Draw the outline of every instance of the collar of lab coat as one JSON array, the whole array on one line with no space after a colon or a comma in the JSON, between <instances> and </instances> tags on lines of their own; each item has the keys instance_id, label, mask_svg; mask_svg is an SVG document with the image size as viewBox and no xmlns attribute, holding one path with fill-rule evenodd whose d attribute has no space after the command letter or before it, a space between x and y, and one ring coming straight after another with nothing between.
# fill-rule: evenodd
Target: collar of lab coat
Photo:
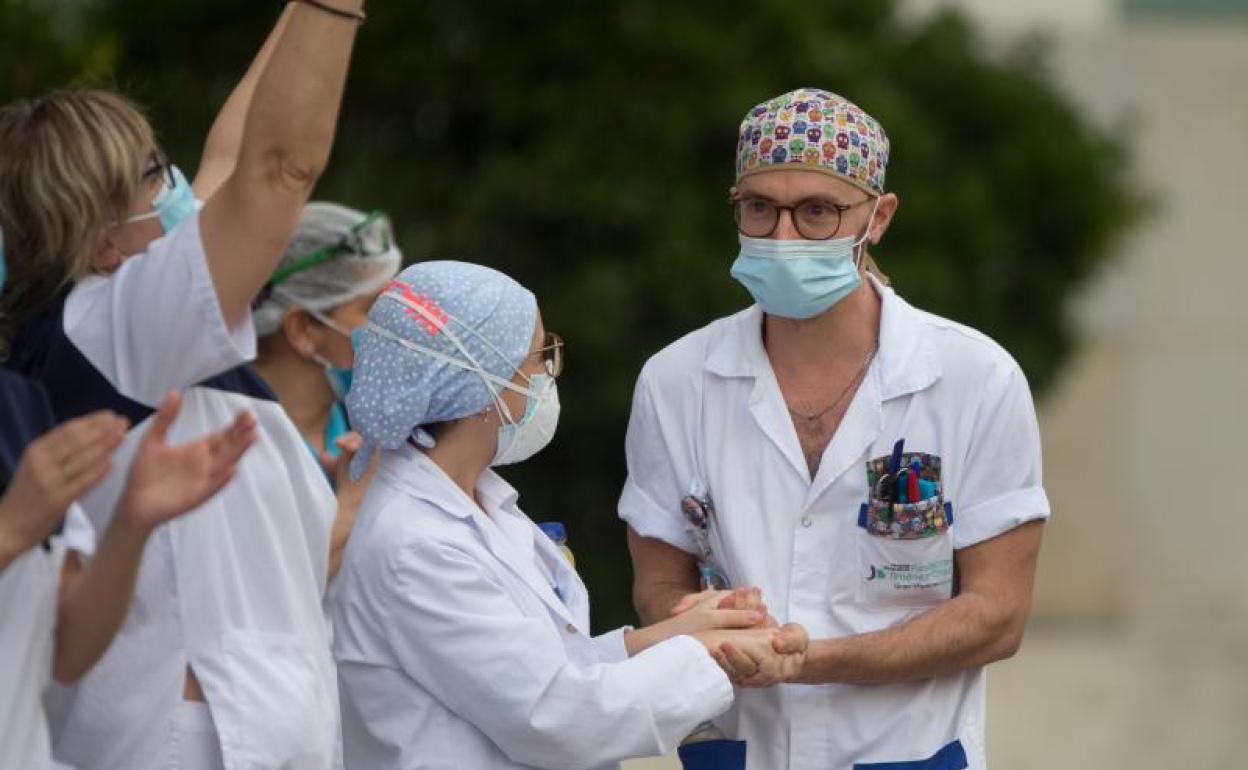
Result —
<instances>
[{"instance_id":1,"label":"collar of lab coat","mask_svg":"<svg viewBox=\"0 0 1248 770\"><path fill-rule=\"evenodd\" d=\"M922 314L874 276L867 273L868 283L881 298L879 345L875 363L879 379L879 395L881 401L899 397L925 389L938 380L942 372L938 356L927 336ZM718 335L710 344L704 367L712 373L726 377L758 377L770 370L770 363L763 345L761 331L763 312L757 304L729 319L727 333Z\"/></svg>"},{"instance_id":2,"label":"collar of lab coat","mask_svg":"<svg viewBox=\"0 0 1248 770\"><path fill-rule=\"evenodd\" d=\"M878 352L824 454L814 479L810 478L809 469L762 342L761 328L763 313L757 305L728 319L723 331L709 342L704 369L722 377L747 377L755 380L748 406L761 431L774 443L796 474L809 484L806 503L811 505L830 485L857 462L863 452L878 438L883 426L883 402L925 389L941 377L940 362L928 335L922 314L869 274L870 287L882 298Z\"/></svg>"},{"instance_id":3,"label":"collar of lab coat","mask_svg":"<svg viewBox=\"0 0 1248 770\"><path fill-rule=\"evenodd\" d=\"M588 633L585 617L580 617L557 596L553 586L539 570L535 561L537 550L554 548L535 534L536 528L517 506L518 492L492 469L487 468L478 479L476 493L488 515L427 455L408 443L398 449L384 451L378 473L413 498L424 501L451 517L468 521L493 556L538 595L544 603L566 622Z\"/></svg>"},{"instance_id":4,"label":"collar of lab coat","mask_svg":"<svg viewBox=\"0 0 1248 770\"><path fill-rule=\"evenodd\" d=\"M462 519L482 514L477 504L431 459L422 451L407 443L400 448L383 452L380 471L414 498L427 501L451 516ZM491 514L521 515L517 509L518 491L491 469L487 468L478 479L476 490L479 498Z\"/></svg>"}]
</instances>

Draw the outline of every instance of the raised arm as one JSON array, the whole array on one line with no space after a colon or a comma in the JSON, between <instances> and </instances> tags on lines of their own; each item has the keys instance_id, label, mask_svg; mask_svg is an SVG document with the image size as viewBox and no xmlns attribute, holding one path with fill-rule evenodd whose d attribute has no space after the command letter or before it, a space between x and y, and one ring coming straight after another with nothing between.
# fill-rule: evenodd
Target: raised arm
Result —
<instances>
[{"instance_id":1,"label":"raised arm","mask_svg":"<svg viewBox=\"0 0 1248 770\"><path fill-rule=\"evenodd\" d=\"M245 123L257 85L292 12L292 5L286 6L254 60L217 115L205 144L201 161L192 185L197 199L208 200L235 170L243 139Z\"/></svg>"},{"instance_id":2,"label":"raised arm","mask_svg":"<svg viewBox=\"0 0 1248 770\"><path fill-rule=\"evenodd\" d=\"M214 286L227 324L235 328L245 321L251 301L270 276L297 223L298 216L328 161L358 22L348 16L362 13L363 0L319 0L318 4L292 3L286 14L285 24L260 75L245 120L237 163L231 174L207 203L200 216L201 234ZM330 6L342 13L333 13L320 6Z\"/></svg>"}]
</instances>

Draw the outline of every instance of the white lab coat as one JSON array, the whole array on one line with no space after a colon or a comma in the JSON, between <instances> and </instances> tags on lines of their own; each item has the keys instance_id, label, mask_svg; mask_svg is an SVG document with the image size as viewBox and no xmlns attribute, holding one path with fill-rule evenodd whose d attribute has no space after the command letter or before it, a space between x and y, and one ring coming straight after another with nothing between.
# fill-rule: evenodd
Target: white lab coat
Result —
<instances>
[{"instance_id":1,"label":"white lab coat","mask_svg":"<svg viewBox=\"0 0 1248 770\"><path fill-rule=\"evenodd\" d=\"M36 544L0 571L0 770L45 770L54 767L46 717L41 698L51 679L55 624L62 566L67 549L89 557L94 547L94 533L78 506L73 504L68 511L63 534L50 537L47 548Z\"/></svg>"},{"instance_id":2,"label":"white lab coat","mask_svg":"<svg viewBox=\"0 0 1248 770\"><path fill-rule=\"evenodd\" d=\"M780 622L800 622L816 640L895 627L951 597L954 551L988 539L1028 521L1048 517L1050 508L1041 483L1040 441L1034 409L1022 371L1004 350L980 333L916 309L871 278L882 300L879 349L812 479L761 339L762 312L755 306L688 335L651 358L639 378L626 442L629 477L619 505L620 516L639 533L696 553L679 506L682 497L696 491L709 497L716 508L710 534L714 560L734 585L757 585ZM719 722L730 736L746 740L749 767L800 770L850 770L860 764L933 760L921 767L984 769L984 671L979 667L923 681L876 686L794 685L740 692L734 709ZM867 462L889 455L896 441L905 438L905 451L940 457L943 496L954 516L948 531L919 540L869 534L862 520L869 497Z\"/></svg>"},{"instance_id":3,"label":"white lab coat","mask_svg":"<svg viewBox=\"0 0 1248 770\"><path fill-rule=\"evenodd\" d=\"M156 529L143 554L133 603L119 632L100 662L73 688L54 687L50 698L55 757L82 770L169 770L188 742L201 739L186 733L177 715L188 665L192 667L206 695L227 770L326 770L333 765L337 733L336 682L322 602L327 579L330 532L337 505L326 478L279 403L233 382L197 384L237 368L254 355L255 337L250 322L232 330L226 326L209 272L196 215L110 275L82 280L68 296L60 323L71 350L62 345L38 379L56 384L64 400L64 367L77 353L88 361L94 373L80 384L100 406L123 400L154 408L171 388L184 388L182 409L169 434L175 445L227 426L239 411L251 410L258 419L258 441L241 460L234 480L197 509ZM135 452L152 421L149 415L133 426L115 454L113 472L80 502L98 532L107 529Z\"/></svg>"},{"instance_id":4,"label":"white lab coat","mask_svg":"<svg viewBox=\"0 0 1248 770\"><path fill-rule=\"evenodd\" d=\"M552 542L516 507L517 493L491 470L482 475L476 493L487 515L421 451L407 447L385 453L359 515L329 602L335 632L334 649L339 671L347 770L419 770L613 767L619 759L666 752L697 725L730 707L734 693L728 679L697 640L675 637L628 659L621 629L596 637L589 636L589 602L586 589Z\"/></svg>"}]
</instances>

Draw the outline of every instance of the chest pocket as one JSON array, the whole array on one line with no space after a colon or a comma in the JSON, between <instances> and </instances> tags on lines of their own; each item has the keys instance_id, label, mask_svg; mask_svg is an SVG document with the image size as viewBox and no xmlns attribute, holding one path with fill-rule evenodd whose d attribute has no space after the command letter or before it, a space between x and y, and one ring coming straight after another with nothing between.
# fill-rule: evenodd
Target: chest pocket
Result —
<instances>
[{"instance_id":1,"label":"chest pocket","mask_svg":"<svg viewBox=\"0 0 1248 770\"><path fill-rule=\"evenodd\" d=\"M951 597L953 584L953 547L949 530L953 516L952 504L945 500L939 456L923 453L911 453L900 456L900 462L890 455L867 462L868 494L859 511L857 596L859 603L868 609L927 608Z\"/></svg>"}]
</instances>

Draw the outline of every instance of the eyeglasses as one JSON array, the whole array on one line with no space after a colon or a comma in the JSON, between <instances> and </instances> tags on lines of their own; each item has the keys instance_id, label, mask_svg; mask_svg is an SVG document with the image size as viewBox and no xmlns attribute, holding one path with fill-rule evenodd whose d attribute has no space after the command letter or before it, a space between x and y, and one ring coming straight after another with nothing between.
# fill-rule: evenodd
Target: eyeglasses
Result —
<instances>
[{"instance_id":1,"label":"eyeglasses","mask_svg":"<svg viewBox=\"0 0 1248 770\"><path fill-rule=\"evenodd\" d=\"M149 158L148 165L142 173L140 179L141 184L145 185L153 180L160 179L161 187L153 198L153 204L167 191L173 190L176 185L176 179L173 172L173 167L166 156L158 151L153 151ZM154 210L149 212L126 217L115 222L112 227L117 228L135 222L158 218L160 214Z\"/></svg>"},{"instance_id":2,"label":"eyeglasses","mask_svg":"<svg viewBox=\"0 0 1248 770\"><path fill-rule=\"evenodd\" d=\"M163 177L162 181L168 190L177 185L173 172L173 167L169 160L163 153L157 151L152 153L148 166L143 173L141 178L143 182L159 177Z\"/></svg>"},{"instance_id":3,"label":"eyeglasses","mask_svg":"<svg viewBox=\"0 0 1248 770\"><path fill-rule=\"evenodd\" d=\"M550 376L557 379L563 373L564 365L564 352L565 342L557 333L547 332L544 339L543 346L531 352L529 356L541 355L546 372Z\"/></svg>"},{"instance_id":4,"label":"eyeglasses","mask_svg":"<svg viewBox=\"0 0 1248 770\"><path fill-rule=\"evenodd\" d=\"M791 206L782 206L769 199L761 197L743 197L730 200L739 232L747 237L764 238L771 236L778 225L781 211L789 211L795 227L802 237L809 240L827 240L836 235L839 230L844 212L873 199L869 197L852 204L841 204L821 198L806 198Z\"/></svg>"},{"instance_id":5,"label":"eyeglasses","mask_svg":"<svg viewBox=\"0 0 1248 770\"><path fill-rule=\"evenodd\" d=\"M381 255L389 251L394 243L393 231L390 220L382 211L372 211L364 220L350 229L337 244L318 250L299 259L274 273L268 284L270 288L280 283L295 274L325 262L342 257L368 257Z\"/></svg>"}]
</instances>

